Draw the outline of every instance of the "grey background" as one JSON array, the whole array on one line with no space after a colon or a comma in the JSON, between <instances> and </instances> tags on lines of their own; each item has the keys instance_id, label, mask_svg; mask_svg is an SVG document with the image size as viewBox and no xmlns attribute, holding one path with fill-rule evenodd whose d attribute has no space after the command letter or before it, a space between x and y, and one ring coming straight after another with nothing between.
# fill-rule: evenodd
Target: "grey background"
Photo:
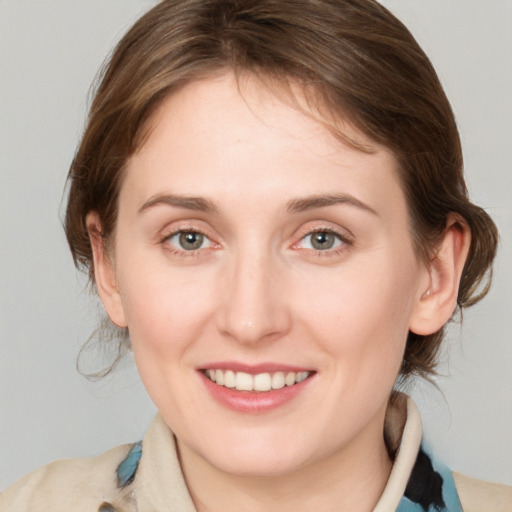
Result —
<instances>
[{"instance_id":1,"label":"grey background","mask_svg":"<svg viewBox=\"0 0 512 512\"><path fill-rule=\"evenodd\" d=\"M0 0L0 490L30 470L57 458L95 455L114 445L141 439L155 411L140 383L130 358L116 375L94 385L82 379L74 368L77 352L98 321L97 304L87 290L84 277L77 275L68 252L60 221L64 180L84 121L87 92L99 66L113 44L140 14L156 3L148 0ZM512 304L512 174L510 170L512 159L512 0L385 0L385 4L407 24L431 58L441 78L457 116L465 150L467 181L474 200L489 211L501 229L502 241L492 292L484 302L466 313L463 327L451 327L442 377L436 379L441 391L423 383L413 390L422 413L427 438L450 467L476 477L512 484L512 345L511 340Z\"/></svg>"}]
</instances>

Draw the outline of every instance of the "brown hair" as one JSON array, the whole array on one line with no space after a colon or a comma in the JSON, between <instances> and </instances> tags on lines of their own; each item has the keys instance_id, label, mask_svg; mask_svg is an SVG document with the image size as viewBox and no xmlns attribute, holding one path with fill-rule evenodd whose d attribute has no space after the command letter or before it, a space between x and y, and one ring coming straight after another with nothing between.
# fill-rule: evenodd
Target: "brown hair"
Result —
<instances>
[{"instance_id":1,"label":"brown hair","mask_svg":"<svg viewBox=\"0 0 512 512\"><path fill-rule=\"evenodd\" d=\"M471 228L471 246L460 284L458 303L460 308L474 304L488 291L491 265L495 255L498 237L495 225L487 214L469 201L464 179L461 146L453 113L432 65L407 28L375 0L164 0L143 16L121 40L104 70L91 107L87 125L69 172L69 194L65 223L66 234L76 266L87 269L93 282L91 248L85 222L86 213L96 211L102 222L102 236L108 240L115 228L118 197L126 161L141 145L150 118L164 98L188 82L229 69L236 73L249 72L279 83L293 82L314 90L321 103L320 112L334 120L344 118L373 140L391 149L398 160L401 178L408 204L415 247L419 257L428 261L435 253L435 247L446 227L448 215L455 211ZM443 336L442 330L429 336L409 334L401 375L405 378L414 373L426 376L434 372L436 358Z\"/></svg>"}]
</instances>

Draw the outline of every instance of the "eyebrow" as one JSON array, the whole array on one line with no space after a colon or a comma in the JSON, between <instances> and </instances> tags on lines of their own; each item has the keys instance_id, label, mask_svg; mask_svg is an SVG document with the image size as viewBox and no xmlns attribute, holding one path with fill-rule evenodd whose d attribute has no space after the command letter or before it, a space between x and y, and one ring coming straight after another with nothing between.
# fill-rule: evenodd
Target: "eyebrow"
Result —
<instances>
[{"instance_id":1,"label":"eyebrow","mask_svg":"<svg viewBox=\"0 0 512 512\"><path fill-rule=\"evenodd\" d=\"M207 199L199 197L175 195L176 194L160 194L152 197L145 202L138 210L139 214L157 206L164 205L199 211L212 214L217 214L218 210L214 203Z\"/></svg>"},{"instance_id":2,"label":"eyebrow","mask_svg":"<svg viewBox=\"0 0 512 512\"><path fill-rule=\"evenodd\" d=\"M378 216L378 213L368 205L353 196L349 194L322 194L307 197L294 199L288 202L287 207L287 211L294 213L298 213L313 209L331 206L341 204L347 204L371 213Z\"/></svg>"},{"instance_id":3,"label":"eyebrow","mask_svg":"<svg viewBox=\"0 0 512 512\"><path fill-rule=\"evenodd\" d=\"M378 213L368 205L349 194L321 194L290 200L287 204L287 211L291 213L298 213L318 208L341 204L347 204L369 212L378 216ZM218 214L218 207L211 201L201 197L174 195L176 194L159 194L148 199L138 210L139 214L156 206L165 205L171 206L213 214Z\"/></svg>"}]
</instances>

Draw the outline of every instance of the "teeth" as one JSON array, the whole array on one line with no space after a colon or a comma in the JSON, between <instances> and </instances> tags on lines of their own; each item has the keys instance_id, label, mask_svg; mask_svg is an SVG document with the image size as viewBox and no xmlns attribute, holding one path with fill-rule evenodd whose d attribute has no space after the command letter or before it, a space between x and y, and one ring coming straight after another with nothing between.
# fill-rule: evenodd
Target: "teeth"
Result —
<instances>
[{"instance_id":1,"label":"teeth","mask_svg":"<svg viewBox=\"0 0 512 512\"><path fill-rule=\"evenodd\" d=\"M224 385L229 388L234 388L236 385L236 377L234 372L230 370L229 370L225 372L224 377Z\"/></svg>"},{"instance_id":2,"label":"teeth","mask_svg":"<svg viewBox=\"0 0 512 512\"><path fill-rule=\"evenodd\" d=\"M304 372L300 372L298 373L296 378L296 382L299 383L303 381L308 377L309 373L310 372L305 371Z\"/></svg>"},{"instance_id":3,"label":"teeth","mask_svg":"<svg viewBox=\"0 0 512 512\"><path fill-rule=\"evenodd\" d=\"M291 386L301 382L310 376L311 372L306 371L300 372L288 372L262 373L253 375L243 372L235 372L231 370L210 369L205 371L205 375L212 381L219 385L231 388L235 388L240 391L251 391L264 392L273 389L277 390L287 386Z\"/></svg>"},{"instance_id":4,"label":"teeth","mask_svg":"<svg viewBox=\"0 0 512 512\"><path fill-rule=\"evenodd\" d=\"M252 375L242 372L237 372L236 375L236 381L235 379L236 384L235 386L237 390L244 391L250 391L254 390L254 380Z\"/></svg>"},{"instance_id":5,"label":"teeth","mask_svg":"<svg viewBox=\"0 0 512 512\"><path fill-rule=\"evenodd\" d=\"M285 384L288 386L295 384L297 374L293 372L288 372L285 378Z\"/></svg>"},{"instance_id":6,"label":"teeth","mask_svg":"<svg viewBox=\"0 0 512 512\"><path fill-rule=\"evenodd\" d=\"M277 372L273 374L271 383L272 389L280 389L284 387L285 385L285 380L284 373L282 372Z\"/></svg>"},{"instance_id":7,"label":"teeth","mask_svg":"<svg viewBox=\"0 0 512 512\"><path fill-rule=\"evenodd\" d=\"M272 382L271 375L268 373L261 373L263 374L258 374L254 376L254 390L259 391L268 391L272 388L271 383Z\"/></svg>"}]
</instances>

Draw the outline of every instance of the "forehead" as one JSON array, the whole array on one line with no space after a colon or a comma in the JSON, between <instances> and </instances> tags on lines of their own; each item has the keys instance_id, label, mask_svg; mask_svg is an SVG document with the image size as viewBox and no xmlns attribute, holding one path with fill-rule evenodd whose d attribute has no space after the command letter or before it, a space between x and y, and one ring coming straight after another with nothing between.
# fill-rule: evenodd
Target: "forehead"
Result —
<instances>
[{"instance_id":1,"label":"forehead","mask_svg":"<svg viewBox=\"0 0 512 512\"><path fill-rule=\"evenodd\" d=\"M174 192L210 197L213 193L220 199L250 194L262 201L273 197L278 190L283 201L307 194L322 194L337 191L369 199L371 195L401 196L394 156L388 149L371 141L344 119L338 120L338 127L344 131L341 138L334 135L317 111L310 109L308 99L295 89L291 98L289 90L272 90L259 80L250 77L240 81L230 74L190 83L165 100L153 116L145 142L128 163L122 194L127 188L141 200L157 193ZM342 139L347 139L366 149L362 151Z\"/></svg>"},{"instance_id":2,"label":"forehead","mask_svg":"<svg viewBox=\"0 0 512 512\"><path fill-rule=\"evenodd\" d=\"M222 115L231 115L240 133L246 124L248 111L252 116L251 121L258 121L260 126L293 134L295 127L295 134L300 137L301 129L321 134L325 141L336 147L340 142L367 153L386 149L383 145L376 142L362 130L355 127L351 116L338 107L330 104L324 96L328 94L311 84L301 84L291 76L270 77L264 74L257 75L249 71L240 71L236 73L230 70L220 70L208 77L190 81L180 87L168 96L148 121L146 129L141 130L145 135L144 142L157 126L170 120L171 116L176 119L187 119L193 114L199 123L204 121L205 130L211 128L210 123L221 109L228 103L233 107ZM287 123L291 113L295 114L293 123Z\"/></svg>"}]
</instances>

